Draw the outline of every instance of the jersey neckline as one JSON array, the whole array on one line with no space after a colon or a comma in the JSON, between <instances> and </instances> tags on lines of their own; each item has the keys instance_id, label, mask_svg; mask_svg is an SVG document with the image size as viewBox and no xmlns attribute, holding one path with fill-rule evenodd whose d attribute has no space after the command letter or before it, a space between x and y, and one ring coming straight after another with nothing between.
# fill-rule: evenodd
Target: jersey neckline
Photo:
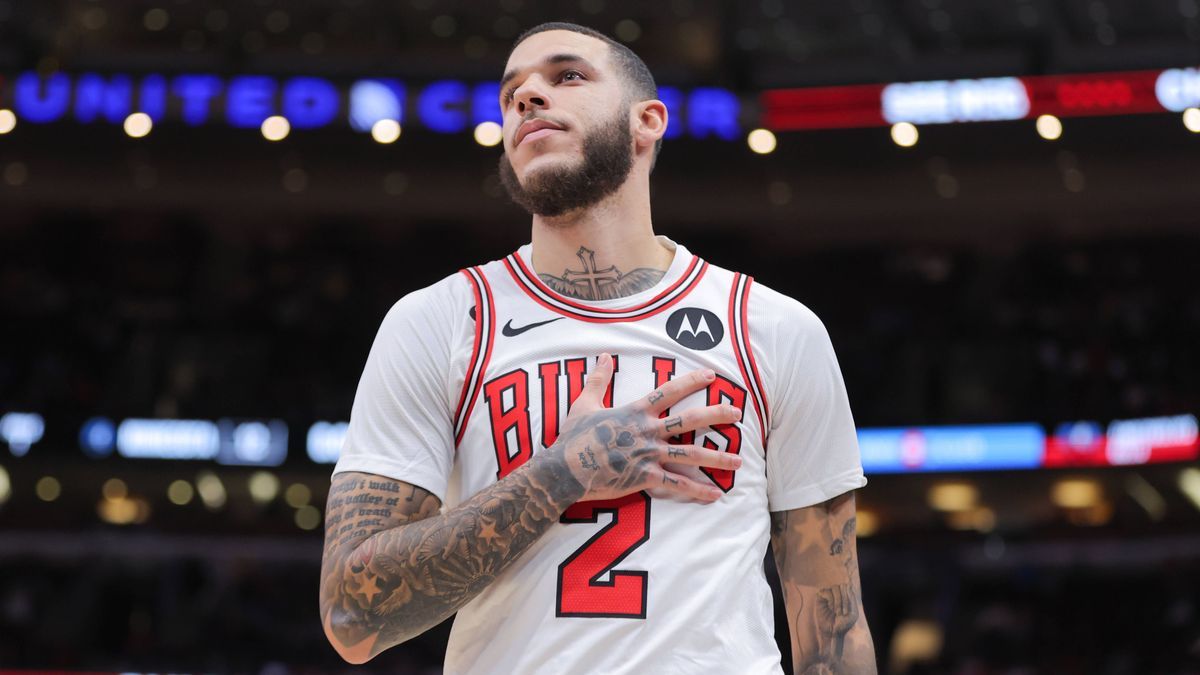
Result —
<instances>
[{"instance_id":1,"label":"jersey neckline","mask_svg":"<svg viewBox=\"0 0 1200 675\"><path fill-rule=\"evenodd\" d=\"M518 285L534 300L545 307L561 314L591 321L625 321L639 319L654 315L675 304L692 290L707 270L708 264L688 251L685 247L663 236L657 236L660 242L674 249L674 256L664 276L651 288L626 297L595 301L589 301L566 297L547 286L537 275L528 261L532 259L532 244L526 244L505 259L504 263Z\"/></svg>"}]
</instances>

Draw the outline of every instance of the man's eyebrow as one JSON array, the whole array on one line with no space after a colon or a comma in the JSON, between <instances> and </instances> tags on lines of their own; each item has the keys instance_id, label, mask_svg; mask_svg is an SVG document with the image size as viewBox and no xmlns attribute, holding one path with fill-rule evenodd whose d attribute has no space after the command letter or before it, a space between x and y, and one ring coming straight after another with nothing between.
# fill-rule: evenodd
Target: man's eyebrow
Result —
<instances>
[{"instance_id":1,"label":"man's eyebrow","mask_svg":"<svg viewBox=\"0 0 1200 675\"><path fill-rule=\"evenodd\" d=\"M593 66L583 57L575 54L565 53L561 53L548 56L542 61L542 65L555 65L565 63L581 63L590 68ZM500 82L501 89L510 81L518 76L521 71L515 70L511 70L504 74Z\"/></svg>"}]
</instances>

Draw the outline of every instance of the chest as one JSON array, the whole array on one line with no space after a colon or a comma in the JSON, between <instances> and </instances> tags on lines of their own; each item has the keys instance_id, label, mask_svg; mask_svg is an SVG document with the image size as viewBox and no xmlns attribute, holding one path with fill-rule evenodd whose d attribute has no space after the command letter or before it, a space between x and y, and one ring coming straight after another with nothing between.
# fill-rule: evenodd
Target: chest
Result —
<instances>
[{"instance_id":1,"label":"chest","mask_svg":"<svg viewBox=\"0 0 1200 675\"><path fill-rule=\"evenodd\" d=\"M644 396L658 386L696 369L711 368L718 376L705 390L695 392L673 407L673 411L724 403L743 409L743 422L688 434L675 440L684 443L701 443L710 448L743 455L744 467L738 474L757 471L763 464L763 436L737 346L737 314L730 310L730 286L711 279L674 304L639 317L614 321L576 316L544 306L525 293L501 283L492 284L491 335L483 338L475 390L458 444L456 461L462 492L468 495L503 477L554 443L600 352L613 355L615 373L605 396L605 405L620 406ZM727 492L733 488L736 477L716 472L708 478Z\"/></svg>"}]
</instances>

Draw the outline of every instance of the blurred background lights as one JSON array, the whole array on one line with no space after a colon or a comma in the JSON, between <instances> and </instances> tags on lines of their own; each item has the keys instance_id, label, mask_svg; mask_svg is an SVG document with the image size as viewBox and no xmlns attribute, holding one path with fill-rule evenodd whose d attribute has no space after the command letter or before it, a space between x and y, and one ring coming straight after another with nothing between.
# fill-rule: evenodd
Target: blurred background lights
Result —
<instances>
[{"instance_id":1,"label":"blurred background lights","mask_svg":"<svg viewBox=\"0 0 1200 675\"><path fill-rule=\"evenodd\" d=\"M291 130L291 126L288 120L281 116L276 115L268 117L264 120L261 126L262 135L269 141L278 141L282 140L288 136Z\"/></svg>"},{"instance_id":2,"label":"blurred background lights","mask_svg":"<svg viewBox=\"0 0 1200 675\"><path fill-rule=\"evenodd\" d=\"M265 471L256 471L250 477L248 481L248 487L252 498L256 503L261 505L266 504L272 501L278 496L280 487L280 481L273 473Z\"/></svg>"},{"instance_id":3,"label":"blurred background lights","mask_svg":"<svg viewBox=\"0 0 1200 675\"><path fill-rule=\"evenodd\" d=\"M938 511L949 512L965 511L973 508L978 503L979 491L975 486L969 483L961 482L949 482L935 485L931 487L927 495L927 501L930 507Z\"/></svg>"},{"instance_id":4,"label":"blurred background lights","mask_svg":"<svg viewBox=\"0 0 1200 675\"><path fill-rule=\"evenodd\" d=\"M1092 507L1100 501L1102 494L1099 484L1095 480L1087 479L1063 479L1058 481L1053 485L1051 495L1052 501L1061 508L1075 509Z\"/></svg>"},{"instance_id":5,"label":"blurred background lights","mask_svg":"<svg viewBox=\"0 0 1200 675\"><path fill-rule=\"evenodd\" d=\"M121 497L117 499L103 499L98 503L97 512L100 518L107 523L117 525L142 524L148 520L151 512L150 504L142 498Z\"/></svg>"},{"instance_id":6,"label":"blurred background lights","mask_svg":"<svg viewBox=\"0 0 1200 675\"><path fill-rule=\"evenodd\" d=\"M878 531L879 525L879 519L876 513L872 510L859 508L856 514L856 530L857 536L865 538L873 535Z\"/></svg>"},{"instance_id":7,"label":"blurred background lights","mask_svg":"<svg viewBox=\"0 0 1200 675\"><path fill-rule=\"evenodd\" d=\"M0 506L7 502L11 495L11 485L8 472L0 465Z\"/></svg>"},{"instance_id":8,"label":"blurred background lights","mask_svg":"<svg viewBox=\"0 0 1200 675\"><path fill-rule=\"evenodd\" d=\"M1194 133L1200 133L1200 108L1189 108L1183 112L1183 123L1188 130ZM0 128L2 128L2 121L0 121Z\"/></svg>"},{"instance_id":9,"label":"blurred background lights","mask_svg":"<svg viewBox=\"0 0 1200 675\"><path fill-rule=\"evenodd\" d=\"M126 483L122 480L118 478L111 478L104 483L101 490L102 496L107 500L117 500L125 498L128 494L128 489Z\"/></svg>"},{"instance_id":10,"label":"blurred background lights","mask_svg":"<svg viewBox=\"0 0 1200 675\"><path fill-rule=\"evenodd\" d=\"M299 509L309 504L312 496L311 490L304 483L293 483L287 489L285 493L285 500L287 504L293 508Z\"/></svg>"},{"instance_id":11,"label":"blurred background lights","mask_svg":"<svg viewBox=\"0 0 1200 675\"><path fill-rule=\"evenodd\" d=\"M919 133L916 126L908 122L900 122L893 125L890 132L893 142L902 147L912 147L919 141Z\"/></svg>"},{"instance_id":12,"label":"blurred background lights","mask_svg":"<svg viewBox=\"0 0 1200 675\"><path fill-rule=\"evenodd\" d=\"M10 132L15 128L17 120L15 113L11 110L7 109L0 109L0 134L6 134Z\"/></svg>"},{"instance_id":13,"label":"blurred background lights","mask_svg":"<svg viewBox=\"0 0 1200 675\"><path fill-rule=\"evenodd\" d=\"M944 636L942 628L937 622L923 619L907 619L898 626L892 638L888 660L890 664L890 672L898 673L909 672L912 666L931 662L941 653Z\"/></svg>"},{"instance_id":14,"label":"blurred background lights","mask_svg":"<svg viewBox=\"0 0 1200 675\"><path fill-rule=\"evenodd\" d=\"M125 133L132 138L142 138L149 134L152 129L153 123L149 115L143 112L135 112L126 117L123 125Z\"/></svg>"},{"instance_id":15,"label":"blurred background lights","mask_svg":"<svg viewBox=\"0 0 1200 675\"><path fill-rule=\"evenodd\" d=\"M1039 116L1035 123L1037 132L1043 139L1050 140L1056 140L1060 138L1062 134L1063 128L1061 121L1054 115L1045 114Z\"/></svg>"},{"instance_id":16,"label":"blurred background lights","mask_svg":"<svg viewBox=\"0 0 1200 675\"><path fill-rule=\"evenodd\" d=\"M777 140L775 134L769 130L759 128L752 131L748 134L747 139L748 145L752 151L758 154L768 154L774 151L777 146Z\"/></svg>"},{"instance_id":17,"label":"blurred background lights","mask_svg":"<svg viewBox=\"0 0 1200 675\"><path fill-rule=\"evenodd\" d=\"M171 503L180 506L189 504L194 499L194 488L187 480L177 479L169 484L167 491L167 497Z\"/></svg>"},{"instance_id":18,"label":"blurred background lights","mask_svg":"<svg viewBox=\"0 0 1200 675\"><path fill-rule=\"evenodd\" d=\"M61 494L61 484L55 477L47 475L40 478L35 486L35 493L40 500L47 502L54 502Z\"/></svg>"},{"instance_id":19,"label":"blurred background lights","mask_svg":"<svg viewBox=\"0 0 1200 675\"><path fill-rule=\"evenodd\" d=\"M317 528L320 524L322 516L319 510L315 507L311 505L306 505L297 509L294 518L296 525L303 530L312 530Z\"/></svg>"},{"instance_id":20,"label":"blurred background lights","mask_svg":"<svg viewBox=\"0 0 1200 675\"><path fill-rule=\"evenodd\" d=\"M146 29L152 31L161 31L166 27L169 21L169 15L167 11L161 8L152 8L146 12L143 18L143 23Z\"/></svg>"},{"instance_id":21,"label":"blurred background lights","mask_svg":"<svg viewBox=\"0 0 1200 675\"><path fill-rule=\"evenodd\" d=\"M390 144L396 141L401 136L401 126L395 119L382 119L375 122L371 128L371 134L373 139L377 142L383 144Z\"/></svg>"},{"instance_id":22,"label":"blurred background lights","mask_svg":"<svg viewBox=\"0 0 1200 675\"><path fill-rule=\"evenodd\" d=\"M474 139L480 146L491 147L498 145L502 140L503 136L502 127L495 122L490 121L486 121L477 125L474 130Z\"/></svg>"},{"instance_id":23,"label":"blurred background lights","mask_svg":"<svg viewBox=\"0 0 1200 675\"><path fill-rule=\"evenodd\" d=\"M1178 485L1180 490L1199 511L1200 509L1200 469L1193 467L1188 467L1181 471L1178 478Z\"/></svg>"},{"instance_id":24,"label":"blurred background lights","mask_svg":"<svg viewBox=\"0 0 1200 675\"><path fill-rule=\"evenodd\" d=\"M209 510L219 510L225 505L227 498L226 490L222 482L214 472L205 471L198 474L196 482L196 489L200 496L201 500Z\"/></svg>"}]
</instances>

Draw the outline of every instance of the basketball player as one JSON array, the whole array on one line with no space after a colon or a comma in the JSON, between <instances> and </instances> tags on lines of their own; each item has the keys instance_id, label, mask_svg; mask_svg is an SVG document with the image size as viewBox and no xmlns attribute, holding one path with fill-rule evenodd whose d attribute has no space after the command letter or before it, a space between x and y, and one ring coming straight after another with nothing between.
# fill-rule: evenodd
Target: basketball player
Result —
<instances>
[{"instance_id":1,"label":"basketball player","mask_svg":"<svg viewBox=\"0 0 1200 675\"><path fill-rule=\"evenodd\" d=\"M532 214L532 242L500 261L472 267L403 298L387 313L367 361L329 494L320 602L325 635L347 662L361 663L457 614L444 663L446 674L582 673L782 673L763 561L770 540L781 573L797 673L875 673L874 653L860 598L853 490L865 484L846 392L826 330L804 305L691 254L683 245L653 234L648 179L669 118L645 64L627 48L595 31L571 24L544 24L523 34L510 54L501 87L504 139L501 176L513 199Z\"/></svg>"}]
</instances>

